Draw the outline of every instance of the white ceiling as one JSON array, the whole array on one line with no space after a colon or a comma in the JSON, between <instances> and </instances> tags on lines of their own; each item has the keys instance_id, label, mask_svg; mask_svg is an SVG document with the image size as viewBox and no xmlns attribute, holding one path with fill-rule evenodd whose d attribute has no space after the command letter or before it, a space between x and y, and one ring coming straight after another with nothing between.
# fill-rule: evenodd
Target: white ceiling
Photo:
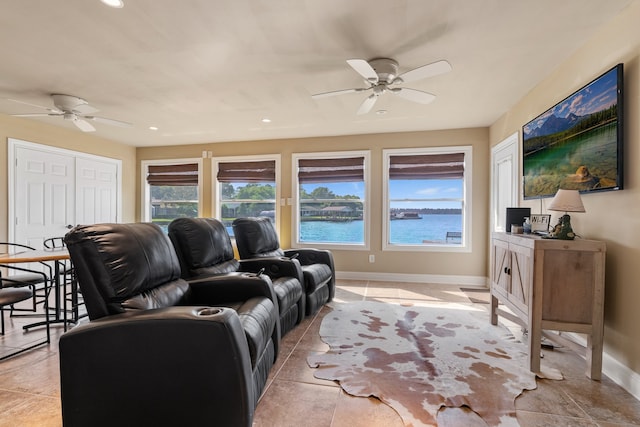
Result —
<instances>
[{"instance_id":1,"label":"white ceiling","mask_svg":"<svg viewBox=\"0 0 640 427\"><path fill-rule=\"evenodd\" d=\"M7 100L8 98L52 108L51 92L80 96L101 111L95 115L133 123L133 128L121 128L93 122L98 136L136 146L144 146L476 127L492 124L607 22L634 0L179 0L126 0L124 9L111 9L97 0L12 0L0 5L0 113L10 114L42 112L36 108ZM314 100L310 94L355 87L365 87L363 80L345 61L352 58L391 57L400 63L400 73L445 58L454 69L449 73L404 85L438 95L435 101L425 106L388 94L382 96L371 113L359 117L355 113L368 92ZM38 120L75 129L73 125L58 116L24 120ZM548 100L550 105L569 93ZM273 121L267 124L260 122L266 116ZM381 108L388 111L383 115L374 113Z\"/></svg>"}]
</instances>

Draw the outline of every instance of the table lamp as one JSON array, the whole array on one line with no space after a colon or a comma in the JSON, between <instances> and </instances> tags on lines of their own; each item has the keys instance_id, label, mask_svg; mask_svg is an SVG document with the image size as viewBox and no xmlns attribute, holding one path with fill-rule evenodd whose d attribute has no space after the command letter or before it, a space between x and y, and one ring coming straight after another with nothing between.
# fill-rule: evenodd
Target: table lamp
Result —
<instances>
[{"instance_id":1,"label":"table lamp","mask_svg":"<svg viewBox=\"0 0 640 427\"><path fill-rule=\"evenodd\" d=\"M584 207L578 190L573 190L559 189L548 207L548 210L555 211L562 211L566 213L562 216L561 216L558 223L551 234L552 238L567 240L573 240L575 236L570 223L570 217L567 212L586 212Z\"/></svg>"}]
</instances>

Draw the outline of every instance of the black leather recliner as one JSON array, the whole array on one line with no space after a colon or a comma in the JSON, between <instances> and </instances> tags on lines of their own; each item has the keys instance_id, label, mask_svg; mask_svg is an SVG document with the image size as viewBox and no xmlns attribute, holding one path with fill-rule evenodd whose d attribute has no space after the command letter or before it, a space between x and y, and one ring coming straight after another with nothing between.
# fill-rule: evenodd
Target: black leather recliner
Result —
<instances>
[{"instance_id":1,"label":"black leather recliner","mask_svg":"<svg viewBox=\"0 0 640 427\"><path fill-rule=\"evenodd\" d=\"M269 277L239 273L219 278L212 277L188 283L180 277L180 265L172 243L157 225L145 223L131 224L103 224L75 227L65 237L90 319L62 336L59 342L62 410L64 426L165 425L251 425L256 404L276 357L279 337L277 303Z\"/></svg>"},{"instance_id":2,"label":"black leather recliner","mask_svg":"<svg viewBox=\"0 0 640 427\"><path fill-rule=\"evenodd\" d=\"M298 260L302 268L306 299L306 315L314 314L323 305L332 300L335 294L335 267L331 251L309 248L293 249L285 250L281 249L277 233L270 219L266 217L245 217L236 219L232 224L238 251L241 261L263 257L279 257L284 256Z\"/></svg>"},{"instance_id":3,"label":"black leather recliner","mask_svg":"<svg viewBox=\"0 0 640 427\"><path fill-rule=\"evenodd\" d=\"M178 218L169 223L168 234L175 247L181 266L183 279L191 280L214 275L222 275L239 271L248 271L257 272L261 270L271 278L277 298L280 316L280 325L282 337L304 319L305 313L305 297L300 279L302 272L299 262L280 257L268 263L239 262L234 256L233 247L228 233L225 227L219 220L212 218Z\"/></svg>"}]
</instances>

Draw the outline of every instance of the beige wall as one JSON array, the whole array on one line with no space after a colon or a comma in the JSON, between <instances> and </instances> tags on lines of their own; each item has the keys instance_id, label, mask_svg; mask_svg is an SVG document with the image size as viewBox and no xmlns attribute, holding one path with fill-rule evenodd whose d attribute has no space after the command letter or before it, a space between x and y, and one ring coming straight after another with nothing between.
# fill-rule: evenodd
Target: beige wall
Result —
<instances>
[{"instance_id":1,"label":"beige wall","mask_svg":"<svg viewBox=\"0 0 640 427\"><path fill-rule=\"evenodd\" d=\"M45 145L122 160L122 175L123 180L122 209L123 221L130 222L135 220L135 194L136 190L133 184L133 179L135 175L135 148L99 138L91 134L49 125L36 121L17 118L0 114L0 175L0 200L8 200L8 178L6 169L7 161L7 150L8 138L12 138ZM8 236L7 209L6 203L0 211L0 241L6 241Z\"/></svg>"},{"instance_id":2,"label":"beige wall","mask_svg":"<svg viewBox=\"0 0 640 427\"><path fill-rule=\"evenodd\" d=\"M578 51L496 122L490 127L490 140L492 146L516 131L521 131L522 125L618 63L624 63L624 112L625 116L624 177L624 190L619 191L584 195L582 199L587 213L572 215L573 230L587 238L602 240L607 243L605 310L605 352L613 358L611 369L616 369L616 363L622 364L637 374L629 381L639 388L637 375L640 371L640 312L637 305L640 301L640 103L640 33L637 26L640 21L640 2L635 2L624 13L604 27ZM522 206L530 206L533 212L540 212L540 202L522 202ZM552 223L556 223L557 213L553 213Z\"/></svg>"},{"instance_id":3,"label":"beige wall","mask_svg":"<svg viewBox=\"0 0 640 427\"><path fill-rule=\"evenodd\" d=\"M349 136L207 144L173 147L139 148L137 153L138 163L143 160L200 157L203 150L212 151L213 157L264 154L281 154L281 184L282 198L292 197L292 153L330 151L371 150L371 251L333 250L337 270L350 272L446 275L487 277L487 258L486 254L487 238L488 187L489 173L488 128L439 131ZM467 145L473 146L472 253L414 252L382 251L382 150L386 148L404 148ZM291 207L287 206L282 209L279 227L283 247L289 247L291 239ZM207 158L204 167L205 198L204 216L211 216L211 162ZM372 264L368 262L368 254L374 254L376 262ZM140 200L135 211L140 215Z\"/></svg>"},{"instance_id":4,"label":"beige wall","mask_svg":"<svg viewBox=\"0 0 640 427\"><path fill-rule=\"evenodd\" d=\"M0 196L7 201L7 138L14 138L119 159L123 161L123 222L140 220L140 160L200 157L203 150L212 151L214 156L266 154L280 153L282 157L282 197L291 197L291 154L295 152L335 151L370 149L372 164L372 238L370 251L335 251L338 270L344 271L450 275L487 276L488 266L489 148L521 128L523 124L618 62L625 63L625 190L583 196L587 213L572 216L573 227L585 237L604 240L607 244L606 302L605 313L605 350L623 372L631 375L629 388L633 388L640 371L640 312L637 308L640 297L640 181L640 33L636 30L640 18L640 2L635 2L620 16L604 27L580 49L488 129L466 129L443 131L369 135L271 141L254 141L136 149L73 130L64 129L32 121L0 115ZM381 220L382 216L381 152L384 148L423 147L444 145L473 145L473 190L472 253L424 253L382 252ZM204 164L204 216L211 216L211 163L208 159ZM282 211L280 227L283 245L290 244L290 209L286 208ZM7 238L7 207L0 209L0 241ZM540 204L522 201L523 206L531 206L537 213ZM368 253L376 254L376 264L368 264Z\"/></svg>"}]
</instances>

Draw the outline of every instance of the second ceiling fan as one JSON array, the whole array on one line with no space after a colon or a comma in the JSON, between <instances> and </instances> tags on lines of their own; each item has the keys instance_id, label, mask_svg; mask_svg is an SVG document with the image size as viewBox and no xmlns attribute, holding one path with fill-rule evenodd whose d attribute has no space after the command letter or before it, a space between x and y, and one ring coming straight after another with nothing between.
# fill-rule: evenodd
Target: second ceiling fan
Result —
<instances>
[{"instance_id":1,"label":"second ceiling fan","mask_svg":"<svg viewBox=\"0 0 640 427\"><path fill-rule=\"evenodd\" d=\"M427 104L435 100L435 95L420 90L396 86L404 83L411 82L445 73L451 71L452 67L445 59L422 66L398 75L398 64L395 60L387 58L377 58L369 61L361 59L351 59L346 62L359 74L363 77L369 86L362 88L353 88L321 93L312 95L314 99L358 92L372 91L370 95L364 100L357 111L358 115L367 114L373 107L380 95L389 92L400 97L418 103Z\"/></svg>"}]
</instances>

